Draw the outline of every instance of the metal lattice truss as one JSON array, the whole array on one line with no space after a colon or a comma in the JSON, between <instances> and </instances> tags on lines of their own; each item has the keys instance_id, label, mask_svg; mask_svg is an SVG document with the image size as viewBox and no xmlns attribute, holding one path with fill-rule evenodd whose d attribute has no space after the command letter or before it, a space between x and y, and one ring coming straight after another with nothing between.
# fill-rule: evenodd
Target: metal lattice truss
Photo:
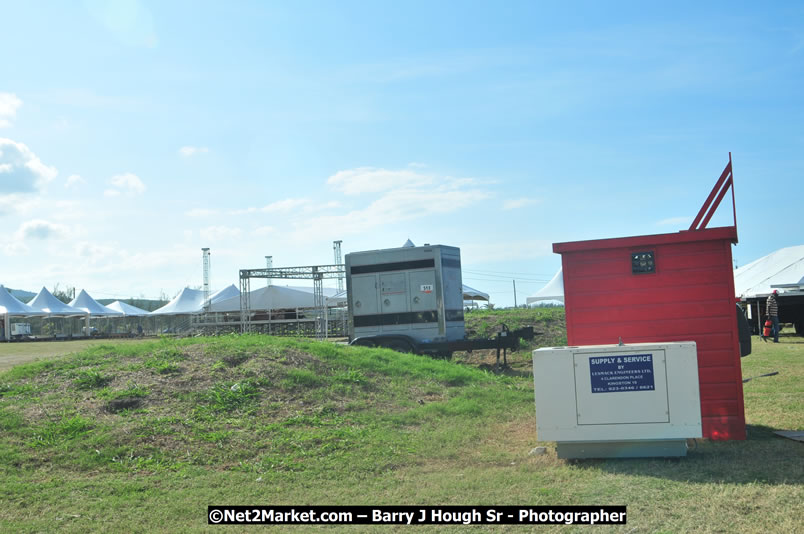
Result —
<instances>
[{"instance_id":1,"label":"metal lattice truss","mask_svg":"<svg viewBox=\"0 0 804 534\"><path fill-rule=\"evenodd\" d=\"M251 332L250 280L254 278L281 279L312 279L314 283L314 306L316 313L316 337L321 340L327 336L327 311L323 291L323 279L336 279L345 275L345 268L343 264L291 267L251 269L240 269L240 296L241 332Z\"/></svg>"}]
</instances>

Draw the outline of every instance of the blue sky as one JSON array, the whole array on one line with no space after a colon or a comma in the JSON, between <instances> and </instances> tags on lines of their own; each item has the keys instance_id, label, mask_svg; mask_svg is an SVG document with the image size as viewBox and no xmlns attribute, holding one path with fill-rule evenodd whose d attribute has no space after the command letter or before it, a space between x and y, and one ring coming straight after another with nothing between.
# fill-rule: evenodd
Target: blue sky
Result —
<instances>
[{"instance_id":1,"label":"blue sky","mask_svg":"<svg viewBox=\"0 0 804 534\"><path fill-rule=\"evenodd\" d=\"M513 305L512 279L516 279L519 303L546 283L561 265L550 244L557 242L671 232L686 229L733 152L740 243L732 251L740 266L781 247L802 244L800 211L804 190L804 7L803 3L678 3L647 7L641 2L159 2L124 0L113 2L0 2L0 51L0 284L34 291L57 284L85 289L96 298L174 295L184 286L201 285L201 247L211 247L213 288L237 283L238 269L264 266L264 255L273 255L275 267L332 263L332 240L343 240L343 252L437 242L462 248L464 283L489 293L497 306ZM731 224L731 202L724 204L710 226Z\"/></svg>"}]
</instances>

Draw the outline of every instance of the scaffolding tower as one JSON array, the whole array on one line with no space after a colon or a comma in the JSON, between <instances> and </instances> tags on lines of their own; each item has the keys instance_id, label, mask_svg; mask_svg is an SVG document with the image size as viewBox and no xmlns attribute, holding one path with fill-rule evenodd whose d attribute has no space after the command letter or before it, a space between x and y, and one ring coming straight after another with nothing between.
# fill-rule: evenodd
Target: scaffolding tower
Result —
<instances>
[{"instance_id":1,"label":"scaffolding tower","mask_svg":"<svg viewBox=\"0 0 804 534\"><path fill-rule=\"evenodd\" d=\"M323 292L323 279L335 279L346 274L343 263L332 265L304 266L278 268L240 269L240 302L241 332L246 333L251 331L250 281L252 278L305 279L314 281L314 305L316 316L316 339L323 339L327 338L327 310Z\"/></svg>"},{"instance_id":2,"label":"scaffolding tower","mask_svg":"<svg viewBox=\"0 0 804 534\"><path fill-rule=\"evenodd\" d=\"M343 264L341 249L342 240L333 240L334 262L336 264ZM341 312L342 331L344 334L348 332L348 314L342 309ZM338 294L344 291L344 286L345 270L344 273L339 275L337 281Z\"/></svg>"},{"instance_id":3,"label":"scaffolding tower","mask_svg":"<svg viewBox=\"0 0 804 534\"><path fill-rule=\"evenodd\" d=\"M203 274L203 305L205 313L209 311L210 303L210 248L202 248Z\"/></svg>"},{"instance_id":4,"label":"scaffolding tower","mask_svg":"<svg viewBox=\"0 0 804 534\"><path fill-rule=\"evenodd\" d=\"M342 240L333 241L334 260L334 264L339 265L343 263L341 252L341 248ZM342 274L337 277L337 286L338 292L343 291L344 287L344 275Z\"/></svg>"}]
</instances>

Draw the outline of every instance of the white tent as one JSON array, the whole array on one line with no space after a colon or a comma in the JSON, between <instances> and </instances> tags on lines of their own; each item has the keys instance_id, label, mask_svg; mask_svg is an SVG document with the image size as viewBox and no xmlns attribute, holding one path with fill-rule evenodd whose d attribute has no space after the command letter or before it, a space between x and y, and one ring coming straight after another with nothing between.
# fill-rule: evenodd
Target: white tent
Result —
<instances>
[{"instance_id":1,"label":"white tent","mask_svg":"<svg viewBox=\"0 0 804 534\"><path fill-rule=\"evenodd\" d=\"M561 304L565 303L564 302L563 271L561 267L551 280L541 289L531 296L526 298L526 302L528 305L543 301L555 301Z\"/></svg>"},{"instance_id":2,"label":"white tent","mask_svg":"<svg viewBox=\"0 0 804 534\"><path fill-rule=\"evenodd\" d=\"M39 311L22 302L9 293L7 289L2 285L0 285L0 315L19 316L39 316L44 315L44 312Z\"/></svg>"},{"instance_id":3,"label":"white tent","mask_svg":"<svg viewBox=\"0 0 804 534\"><path fill-rule=\"evenodd\" d=\"M184 288L174 299L164 306L152 312L151 315L185 315L202 313L204 310L204 298L203 291L189 288ZM221 301L235 298L239 301L239 291L233 284L210 295L210 303L213 305Z\"/></svg>"},{"instance_id":4,"label":"white tent","mask_svg":"<svg viewBox=\"0 0 804 534\"><path fill-rule=\"evenodd\" d=\"M214 293L210 297L210 302L213 303L219 302L230 298L237 297L239 298L240 290L233 284Z\"/></svg>"},{"instance_id":5,"label":"white tent","mask_svg":"<svg viewBox=\"0 0 804 534\"><path fill-rule=\"evenodd\" d=\"M92 316L101 317L120 316L123 314L119 312L102 305L93 299L86 291L82 289L78 296L69 303L69 306Z\"/></svg>"},{"instance_id":6,"label":"white tent","mask_svg":"<svg viewBox=\"0 0 804 534\"><path fill-rule=\"evenodd\" d=\"M343 307L348 305L348 295L346 290L342 290L329 297L325 297L325 302L327 307Z\"/></svg>"},{"instance_id":7,"label":"white tent","mask_svg":"<svg viewBox=\"0 0 804 534\"><path fill-rule=\"evenodd\" d=\"M478 300L482 300L489 301L489 295L465 285L463 285L462 288L464 301Z\"/></svg>"},{"instance_id":8,"label":"white tent","mask_svg":"<svg viewBox=\"0 0 804 534\"><path fill-rule=\"evenodd\" d=\"M311 308L315 307L313 287L283 286L270 285L250 292L249 301L251 310L265 310ZM212 303L210 312L240 312L240 299L239 295L227 299L223 299ZM326 301L337 293L337 289L331 288L323 288L323 293Z\"/></svg>"},{"instance_id":9,"label":"white tent","mask_svg":"<svg viewBox=\"0 0 804 534\"><path fill-rule=\"evenodd\" d=\"M737 297L747 298L768 296L774 289L790 289L800 291L804 288L804 244L780 249L739 268L734 271L735 293Z\"/></svg>"},{"instance_id":10,"label":"white tent","mask_svg":"<svg viewBox=\"0 0 804 534\"><path fill-rule=\"evenodd\" d=\"M12 296L4 286L0 284L0 314L3 326L2 331L2 338L7 340L10 339L10 318L13 316L40 316L45 314L43 312L36 310Z\"/></svg>"},{"instance_id":11,"label":"white tent","mask_svg":"<svg viewBox=\"0 0 804 534\"><path fill-rule=\"evenodd\" d=\"M125 316L144 316L149 315L150 312L118 300L111 303L106 307L119 313Z\"/></svg>"},{"instance_id":12,"label":"white tent","mask_svg":"<svg viewBox=\"0 0 804 534\"><path fill-rule=\"evenodd\" d=\"M49 316L62 317L86 316L87 312L72 307L62 302L51 294L44 286L40 291L28 304L28 305L36 310L43 312Z\"/></svg>"}]
</instances>

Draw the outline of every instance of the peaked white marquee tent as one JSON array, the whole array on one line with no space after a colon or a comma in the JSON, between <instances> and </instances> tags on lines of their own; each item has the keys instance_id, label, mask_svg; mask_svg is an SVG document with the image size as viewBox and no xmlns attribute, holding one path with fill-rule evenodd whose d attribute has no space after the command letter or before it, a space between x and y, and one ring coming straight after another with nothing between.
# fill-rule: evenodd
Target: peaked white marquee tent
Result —
<instances>
[{"instance_id":1,"label":"peaked white marquee tent","mask_svg":"<svg viewBox=\"0 0 804 534\"><path fill-rule=\"evenodd\" d=\"M19 316L40 316L45 313L35 309L19 300L8 292L8 290L2 285L0 285L0 315Z\"/></svg>"},{"instance_id":2,"label":"peaked white marquee tent","mask_svg":"<svg viewBox=\"0 0 804 534\"><path fill-rule=\"evenodd\" d=\"M70 307L88 314L94 317L103 317L119 316L123 315L119 312L102 305L93 299L86 291L82 289L78 296L69 303Z\"/></svg>"},{"instance_id":3,"label":"peaked white marquee tent","mask_svg":"<svg viewBox=\"0 0 804 534\"><path fill-rule=\"evenodd\" d=\"M746 298L763 297L768 295L775 289L800 291L804 290L804 244L780 249L739 268L733 271L736 297Z\"/></svg>"},{"instance_id":4,"label":"peaked white marquee tent","mask_svg":"<svg viewBox=\"0 0 804 534\"><path fill-rule=\"evenodd\" d=\"M28 304L28 305L36 310L43 312L48 316L57 317L74 317L87 315L86 311L80 310L72 307L62 302L54 296L44 287L40 291Z\"/></svg>"},{"instance_id":5,"label":"peaked white marquee tent","mask_svg":"<svg viewBox=\"0 0 804 534\"><path fill-rule=\"evenodd\" d=\"M554 276L546 285L534 294L526 299L526 303L529 305L545 301L556 301L562 304L564 303L563 268L559 268L558 272Z\"/></svg>"},{"instance_id":6,"label":"peaked white marquee tent","mask_svg":"<svg viewBox=\"0 0 804 534\"><path fill-rule=\"evenodd\" d=\"M37 310L20 301L8 292L8 290L2 285L0 285L0 315L2 318L2 338L6 340L10 340L10 320L12 316L19 316L24 317L45 315L45 313Z\"/></svg>"}]
</instances>

